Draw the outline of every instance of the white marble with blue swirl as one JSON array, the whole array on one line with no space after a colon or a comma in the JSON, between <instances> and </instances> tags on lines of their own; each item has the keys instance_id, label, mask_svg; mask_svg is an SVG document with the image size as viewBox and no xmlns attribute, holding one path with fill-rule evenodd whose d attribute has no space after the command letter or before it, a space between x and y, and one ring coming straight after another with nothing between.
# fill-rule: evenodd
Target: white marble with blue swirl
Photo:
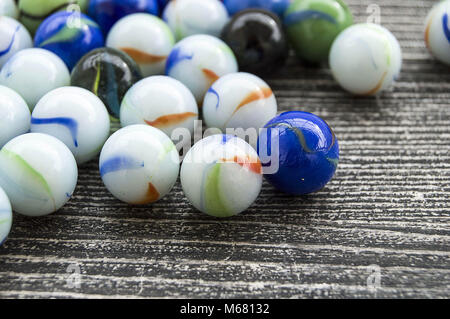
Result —
<instances>
[{"instance_id":1,"label":"white marble with blue swirl","mask_svg":"<svg viewBox=\"0 0 450 319\"><path fill-rule=\"evenodd\" d=\"M93 93L83 88L73 87L63 87L54 90L45 95L36 106L32 114L31 123L31 132L49 134L61 140L73 153L79 165L83 164L98 155L110 132L110 119L106 107L100 99Z\"/></svg>"}]
</instances>

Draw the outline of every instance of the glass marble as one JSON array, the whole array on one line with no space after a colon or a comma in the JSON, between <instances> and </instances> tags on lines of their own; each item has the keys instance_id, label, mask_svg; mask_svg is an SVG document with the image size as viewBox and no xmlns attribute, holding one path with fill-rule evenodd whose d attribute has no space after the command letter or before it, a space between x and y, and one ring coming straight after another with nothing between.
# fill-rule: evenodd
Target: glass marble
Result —
<instances>
[{"instance_id":1,"label":"glass marble","mask_svg":"<svg viewBox=\"0 0 450 319\"><path fill-rule=\"evenodd\" d=\"M211 85L222 76L230 73L234 73L238 71L238 66L234 54L227 44L215 37L207 35L194 35L184 39L176 44L169 56L167 60L166 69L166 74L180 81L188 87L194 95L198 104L201 105L204 97Z\"/></svg>"},{"instance_id":2,"label":"glass marble","mask_svg":"<svg viewBox=\"0 0 450 319\"><path fill-rule=\"evenodd\" d=\"M58 12L48 17L39 27L34 38L35 46L51 51L60 57L66 64L70 70L74 67L77 62L87 53L94 49L104 46L104 40L103 35L98 25L86 15L69 12Z\"/></svg>"},{"instance_id":3,"label":"glass marble","mask_svg":"<svg viewBox=\"0 0 450 319\"><path fill-rule=\"evenodd\" d=\"M71 197L77 184L78 172L76 162L71 152L61 141L50 135L35 133L30 133L16 137L5 145L0 152L0 185L9 197L14 211L27 216L42 216L50 214L61 208Z\"/></svg>"},{"instance_id":4,"label":"glass marble","mask_svg":"<svg viewBox=\"0 0 450 319\"><path fill-rule=\"evenodd\" d=\"M438 3L432 8L427 17L425 23L425 29L424 36L426 45L431 54L438 60L446 64L450 65L450 26L449 22L450 8L450 0L446 0Z\"/></svg>"},{"instance_id":5,"label":"glass marble","mask_svg":"<svg viewBox=\"0 0 450 319\"><path fill-rule=\"evenodd\" d=\"M181 182L184 193L194 207L206 214L216 217L231 217L244 211L252 205L260 193L262 185L262 167L256 151L242 139L229 135L218 134L207 137L196 143L187 154L183 162L181 170Z\"/></svg>"},{"instance_id":6,"label":"glass marble","mask_svg":"<svg viewBox=\"0 0 450 319\"><path fill-rule=\"evenodd\" d=\"M227 9L230 15L233 15L237 13L246 9L253 8L258 8L265 9L271 11L275 13L281 17L283 16L291 1L292 0L222 0Z\"/></svg>"},{"instance_id":7,"label":"glass marble","mask_svg":"<svg viewBox=\"0 0 450 319\"><path fill-rule=\"evenodd\" d=\"M112 48L101 48L92 51L83 57L74 68L71 75L71 85L84 88L89 90L99 97L105 105L113 119L118 119L120 115L120 106L124 96L131 86L143 78L138 65L135 61L123 52Z\"/></svg>"},{"instance_id":8,"label":"glass marble","mask_svg":"<svg viewBox=\"0 0 450 319\"><path fill-rule=\"evenodd\" d=\"M265 178L277 189L288 194L301 195L312 193L320 190L331 180L335 173L339 159L339 147L337 139L332 130L324 120L314 114L297 111L283 113L270 121L265 125L266 129L261 132L258 147L258 152L261 158L278 153L278 159L271 159L273 166L276 160L279 166L277 172L273 174L266 174ZM266 134L266 138L262 138L262 134Z\"/></svg>"},{"instance_id":9,"label":"glass marble","mask_svg":"<svg viewBox=\"0 0 450 319\"><path fill-rule=\"evenodd\" d=\"M38 28L41 23L48 17L55 12L65 10L69 11L74 12L80 11L85 12L87 7L87 2L90 0L79 0L75 1L61 0L18 0L19 12L19 16L20 20L33 35Z\"/></svg>"},{"instance_id":10,"label":"glass marble","mask_svg":"<svg viewBox=\"0 0 450 319\"><path fill-rule=\"evenodd\" d=\"M179 155L173 142L159 129L146 125L132 125L119 130L111 136L105 144L102 150L99 163L102 180L109 191L119 200L134 205L144 205L156 202L169 193L178 178L180 162Z\"/></svg>"},{"instance_id":11,"label":"glass marble","mask_svg":"<svg viewBox=\"0 0 450 319\"><path fill-rule=\"evenodd\" d=\"M0 85L0 149L9 141L16 136L27 133L30 128L30 119L31 117L29 108L23 98L13 90L7 87Z\"/></svg>"},{"instance_id":12,"label":"glass marble","mask_svg":"<svg viewBox=\"0 0 450 319\"><path fill-rule=\"evenodd\" d=\"M120 120L123 127L135 124L146 124L158 128L171 137L174 130L178 128L184 128L189 130L192 136L194 129L194 121L198 119L198 107L194 97L187 87L180 82L172 78L165 76L152 76L144 79L135 84L126 94L120 110ZM173 141L176 142L178 137L174 136Z\"/></svg>"},{"instance_id":13,"label":"glass marble","mask_svg":"<svg viewBox=\"0 0 450 319\"><path fill-rule=\"evenodd\" d=\"M280 19L274 14L266 10L253 9L240 12L233 17L223 30L222 35L222 39L228 44L235 54L238 61L240 70L256 74L266 74L275 71L283 66L288 54L289 46Z\"/></svg>"},{"instance_id":14,"label":"glass marble","mask_svg":"<svg viewBox=\"0 0 450 319\"><path fill-rule=\"evenodd\" d=\"M105 34L107 34L115 23L122 18L130 14L142 12L151 14L158 15L159 11L157 0L90 0L88 8L88 15L94 19L98 23Z\"/></svg>"},{"instance_id":15,"label":"glass marble","mask_svg":"<svg viewBox=\"0 0 450 319\"><path fill-rule=\"evenodd\" d=\"M60 87L70 85L70 73L63 61L58 56L51 52L43 49L35 48L31 48L20 51L10 58L0 71L0 84L8 87L14 90L22 96L31 110L33 110L36 104L42 96L54 89Z\"/></svg>"},{"instance_id":16,"label":"glass marble","mask_svg":"<svg viewBox=\"0 0 450 319\"><path fill-rule=\"evenodd\" d=\"M262 127L277 114L277 104L276 99L271 89L268 84L257 76L247 73L234 73L223 76L212 85L205 96L203 107L203 117L208 127L219 128L224 134L227 128L242 128L246 130L250 128L255 129L257 135Z\"/></svg>"},{"instance_id":17,"label":"glass marble","mask_svg":"<svg viewBox=\"0 0 450 319\"><path fill-rule=\"evenodd\" d=\"M331 46L338 34L348 27L353 24L353 17L347 5L341 0L295 0L289 7L285 14L284 21L289 39L294 49L299 57L307 61L316 63L328 61L329 54Z\"/></svg>"},{"instance_id":18,"label":"glass marble","mask_svg":"<svg viewBox=\"0 0 450 319\"><path fill-rule=\"evenodd\" d=\"M30 35L23 25L14 19L9 17L4 16L0 16L0 68L6 63L9 58L19 51L24 49L33 47L33 43Z\"/></svg>"},{"instance_id":19,"label":"glass marble","mask_svg":"<svg viewBox=\"0 0 450 319\"><path fill-rule=\"evenodd\" d=\"M144 77L154 75L160 75L164 74L164 70L167 58L175 43L174 37L170 29L166 23L159 18L149 14L141 13L136 13L125 17L118 21L113 27L107 37L106 45L123 51L132 57L140 67Z\"/></svg>"},{"instance_id":20,"label":"glass marble","mask_svg":"<svg viewBox=\"0 0 450 319\"><path fill-rule=\"evenodd\" d=\"M0 247L6 240L7 236L8 236L11 229L13 216L12 215L12 209L11 204L6 194L2 188L0 186Z\"/></svg>"},{"instance_id":21,"label":"glass marble","mask_svg":"<svg viewBox=\"0 0 450 319\"><path fill-rule=\"evenodd\" d=\"M178 41L188 36L198 34L208 34L214 36L219 37L223 28L229 19L228 12L222 3L218 0L177 0L175 1L171 1L167 6L163 14L164 21L166 21L173 32L177 41Z\"/></svg>"},{"instance_id":22,"label":"glass marble","mask_svg":"<svg viewBox=\"0 0 450 319\"><path fill-rule=\"evenodd\" d=\"M334 77L339 84L346 90L357 95L369 96L374 95L386 89L394 83L400 73L402 62L402 55L400 46L396 38L384 27L374 24L357 24L346 29L336 39L331 49L329 63Z\"/></svg>"},{"instance_id":23,"label":"glass marble","mask_svg":"<svg viewBox=\"0 0 450 319\"><path fill-rule=\"evenodd\" d=\"M12 18L17 19L19 15L19 12L16 4L14 0L0 0L0 16L7 16Z\"/></svg>"},{"instance_id":24,"label":"glass marble","mask_svg":"<svg viewBox=\"0 0 450 319\"><path fill-rule=\"evenodd\" d=\"M86 89L75 87L63 87L54 90L46 94L38 103L32 113L31 124L31 132L51 135L62 141L72 152L78 164L80 165L90 160L99 154L102 147L109 135L110 129L110 124L109 115L102 101L94 94Z\"/></svg>"}]
</instances>

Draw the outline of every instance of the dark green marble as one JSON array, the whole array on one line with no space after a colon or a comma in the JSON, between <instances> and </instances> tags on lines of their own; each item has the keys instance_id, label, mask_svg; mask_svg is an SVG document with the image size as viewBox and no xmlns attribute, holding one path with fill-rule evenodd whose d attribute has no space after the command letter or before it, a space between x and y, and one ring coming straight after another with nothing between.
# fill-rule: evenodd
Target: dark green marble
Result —
<instances>
[{"instance_id":1,"label":"dark green marble","mask_svg":"<svg viewBox=\"0 0 450 319\"><path fill-rule=\"evenodd\" d=\"M347 5L341 0L294 0L289 7L285 14L284 21L288 37L296 53L300 58L313 63L327 62L331 46L336 37L346 28L353 24L353 17Z\"/></svg>"},{"instance_id":2,"label":"dark green marble","mask_svg":"<svg viewBox=\"0 0 450 319\"><path fill-rule=\"evenodd\" d=\"M121 51L110 48L101 48L92 51L86 55L80 60L72 71L71 80L71 85L81 87L89 90L98 96L106 106L110 114L114 118L120 118L120 107L122 100L128 89L143 77L138 66L133 59Z\"/></svg>"}]
</instances>

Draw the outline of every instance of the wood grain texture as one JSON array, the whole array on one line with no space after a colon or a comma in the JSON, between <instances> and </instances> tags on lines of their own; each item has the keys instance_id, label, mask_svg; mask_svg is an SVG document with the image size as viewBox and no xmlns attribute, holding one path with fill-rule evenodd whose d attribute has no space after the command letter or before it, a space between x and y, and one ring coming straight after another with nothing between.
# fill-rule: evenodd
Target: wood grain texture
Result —
<instances>
[{"instance_id":1,"label":"wood grain texture","mask_svg":"<svg viewBox=\"0 0 450 319\"><path fill-rule=\"evenodd\" d=\"M334 298L382 297L415 298L450 298L450 69L432 59L425 48L422 34L424 18L434 1L376 0L381 9L381 22L397 36L402 46L404 61L402 76L394 87L376 98L355 98L341 90L332 78L328 69L305 66L291 57L286 67L267 79L277 97L281 110L303 110L321 115L334 129L341 145L341 160L336 177L323 191L309 196L292 197L279 193L266 183L258 200L245 214L228 220L218 220L205 216L193 209L185 198L178 182L170 195L152 206L133 208L116 200L105 190L98 173L98 165L94 160L81 168L78 187L72 201L57 213L48 217L32 219L16 215L9 240L0 249L0 298L183 298L300 298L311 297ZM373 1L347 0L359 23L367 19L367 8ZM372 289L366 284L371 271L368 265L379 265L381 274L380 288ZM80 267L80 286L72 288L68 284L71 264Z\"/></svg>"}]
</instances>

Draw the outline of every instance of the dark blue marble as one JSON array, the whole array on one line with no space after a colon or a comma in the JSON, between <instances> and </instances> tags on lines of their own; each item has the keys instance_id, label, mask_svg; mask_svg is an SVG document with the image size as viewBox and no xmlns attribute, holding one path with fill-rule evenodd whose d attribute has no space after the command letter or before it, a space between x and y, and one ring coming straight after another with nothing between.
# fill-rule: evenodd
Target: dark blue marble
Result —
<instances>
[{"instance_id":1,"label":"dark blue marble","mask_svg":"<svg viewBox=\"0 0 450 319\"><path fill-rule=\"evenodd\" d=\"M258 145L258 152L262 158L273 153L271 138L272 134L279 135L279 170L274 174L266 174L265 177L272 185L281 191L289 194L300 195L312 193L320 190L331 180L335 173L339 159L339 147L337 139L332 130L324 120L313 114L305 112L294 111L283 113L270 121L265 127L268 130L263 130L260 134L267 134L267 145ZM267 162L262 164L267 167Z\"/></svg>"},{"instance_id":2,"label":"dark blue marble","mask_svg":"<svg viewBox=\"0 0 450 319\"><path fill-rule=\"evenodd\" d=\"M51 51L60 57L66 64L70 70L74 67L77 62L87 53L97 48L104 46L104 37L98 25L86 15L73 12L59 12L50 16L39 26L34 39L35 46Z\"/></svg>"},{"instance_id":3,"label":"dark blue marble","mask_svg":"<svg viewBox=\"0 0 450 319\"><path fill-rule=\"evenodd\" d=\"M105 35L109 32L113 25L120 19L128 15L135 13L147 13L155 15L158 15L159 11L158 0L90 0L88 10L88 15L94 19L100 26Z\"/></svg>"},{"instance_id":4,"label":"dark blue marble","mask_svg":"<svg viewBox=\"0 0 450 319\"><path fill-rule=\"evenodd\" d=\"M273 12L277 14L282 18L286 10L291 2L291 0L222 0L227 9L230 15L233 15L243 10L251 8L256 8L265 9Z\"/></svg>"}]
</instances>

